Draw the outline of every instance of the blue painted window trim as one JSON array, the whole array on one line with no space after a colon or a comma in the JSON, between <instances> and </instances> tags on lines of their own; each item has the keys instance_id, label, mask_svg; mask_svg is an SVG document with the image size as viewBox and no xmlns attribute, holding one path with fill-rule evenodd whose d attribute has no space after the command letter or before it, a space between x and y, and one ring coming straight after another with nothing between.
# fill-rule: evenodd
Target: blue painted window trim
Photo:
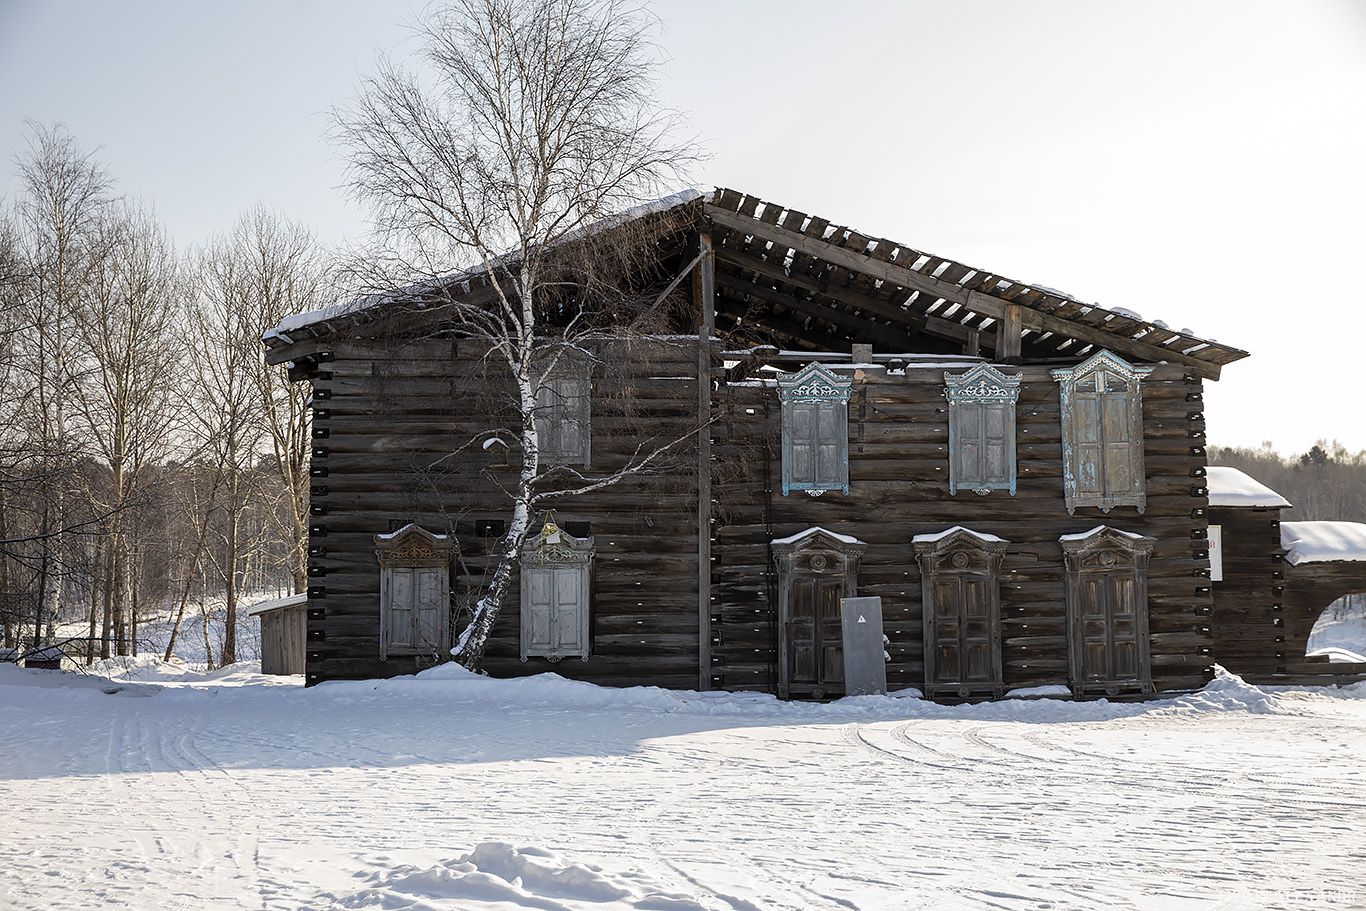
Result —
<instances>
[{"instance_id":1,"label":"blue painted window trim","mask_svg":"<svg viewBox=\"0 0 1366 911\"><path fill-rule=\"evenodd\" d=\"M1144 449L1142 393L1142 380L1153 371L1154 367L1133 365L1107 350L1100 350L1075 368L1051 370L1051 376L1060 386L1060 413L1062 437L1065 506L1070 515L1079 507L1095 507L1108 514L1115 506L1135 506L1140 515L1146 509L1146 480L1144 466ZM1107 390L1093 395L1123 396L1127 399L1128 425L1124 439L1129 473L1134 480L1127 491L1107 490L1098 495L1082 492L1080 481L1084 466L1079 447L1081 415L1077 406L1077 386L1093 375L1102 372L1123 379L1128 388L1125 392ZM1107 477L1107 461L1114 457L1112 440L1108 446L1103 439L1096 447L1095 464L1091 467L1098 478Z\"/></svg>"},{"instance_id":2,"label":"blue painted window trim","mask_svg":"<svg viewBox=\"0 0 1366 911\"><path fill-rule=\"evenodd\" d=\"M780 374L777 379L782 412L782 492L785 497L792 490L814 491L837 490L848 495L848 403L853 380L838 376L820 364L814 362L795 374ZM793 407L797 404L815 405L815 417L811 423L811 439L813 466L811 480L793 478L795 433L793 427ZM826 445L836 445L836 478L823 482L816 479L819 469L820 426L826 423L839 429ZM823 413L833 419L824 423L819 419Z\"/></svg>"},{"instance_id":3,"label":"blue painted window trim","mask_svg":"<svg viewBox=\"0 0 1366 911\"><path fill-rule=\"evenodd\" d=\"M1016 420L1015 413L1021 378L1005 374L988 364L981 363L960 374L944 373L945 395L949 403L949 458L950 468L949 491L952 496L960 489L979 491L1006 490L1014 497L1017 487ZM971 405L1001 406L1003 425L1003 476L969 481L958 476L961 450L965 444L963 428L966 407Z\"/></svg>"}]
</instances>

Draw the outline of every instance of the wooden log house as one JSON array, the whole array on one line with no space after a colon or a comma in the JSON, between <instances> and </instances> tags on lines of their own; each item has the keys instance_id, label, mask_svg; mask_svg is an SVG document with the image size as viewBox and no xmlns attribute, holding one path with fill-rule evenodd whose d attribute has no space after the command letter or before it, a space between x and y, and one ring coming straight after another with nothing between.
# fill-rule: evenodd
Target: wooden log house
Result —
<instances>
[{"instance_id":1,"label":"wooden log house","mask_svg":"<svg viewBox=\"0 0 1366 911\"><path fill-rule=\"evenodd\" d=\"M551 534L534 538L498 622L484 667L495 676L555 673L604 684L766 691L799 698L830 698L843 692L837 599L853 595L882 597L891 689L914 687L948 700L992 698L1025 687L1065 685L1077 696L1131 697L1199 688L1211 676L1214 655L1203 390L1246 352L851 229L731 190L674 196L662 207L675 221L650 284L681 300L668 332L632 341L629 361L604 348L560 390L575 406L545 419L550 454L598 472L618 468L643 439L683 435L667 469L555 504ZM510 506L503 491L519 464L515 436L469 442L506 419L486 395L483 352L469 339L427 328L407 334L382 329L400 297L299 315L266 334L267 358L313 388L313 486L306 682L410 673L445 657L487 572ZM450 542L439 597L395 580L406 558L380 545L409 525L429 535L409 562L432 564L431 540ZM452 277L471 296L482 290L479 274ZM1162 291L1139 286L1133 296L1163 306Z\"/></svg>"}]
</instances>

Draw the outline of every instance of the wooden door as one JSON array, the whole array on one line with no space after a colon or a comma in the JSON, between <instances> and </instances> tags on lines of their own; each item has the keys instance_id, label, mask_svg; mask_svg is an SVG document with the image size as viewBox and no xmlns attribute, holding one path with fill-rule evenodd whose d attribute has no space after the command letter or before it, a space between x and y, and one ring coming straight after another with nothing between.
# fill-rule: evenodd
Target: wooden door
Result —
<instances>
[{"instance_id":1,"label":"wooden door","mask_svg":"<svg viewBox=\"0 0 1366 911\"><path fill-rule=\"evenodd\" d=\"M842 688L844 677L842 647L843 637L839 603L844 594L844 577L830 576L796 576L791 580L790 606L791 614L785 626L787 663L787 680L780 682L785 692L822 695Z\"/></svg>"},{"instance_id":2,"label":"wooden door","mask_svg":"<svg viewBox=\"0 0 1366 911\"><path fill-rule=\"evenodd\" d=\"M931 685L991 684L997 682L1000 676L996 667L994 642L999 634L993 621L990 598L990 580L987 576L952 575L940 577L935 583L934 618L934 671Z\"/></svg>"},{"instance_id":3,"label":"wooden door","mask_svg":"<svg viewBox=\"0 0 1366 911\"><path fill-rule=\"evenodd\" d=\"M1134 580L1131 571L1120 573L1089 573L1082 579L1079 643L1081 662L1080 672L1084 681L1116 681L1137 679L1141 676L1139 639L1140 628Z\"/></svg>"}]
</instances>

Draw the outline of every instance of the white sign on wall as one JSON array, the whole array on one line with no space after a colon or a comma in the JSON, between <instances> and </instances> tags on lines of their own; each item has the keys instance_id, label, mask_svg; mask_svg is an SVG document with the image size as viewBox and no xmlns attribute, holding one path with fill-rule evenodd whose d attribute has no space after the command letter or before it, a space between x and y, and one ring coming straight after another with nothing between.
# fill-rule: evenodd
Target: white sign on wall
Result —
<instances>
[{"instance_id":1,"label":"white sign on wall","mask_svg":"<svg viewBox=\"0 0 1366 911\"><path fill-rule=\"evenodd\" d=\"M1222 581L1222 525L1210 525L1208 529L1209 556L1212 581Z\"/></svg>"}]
</instances>

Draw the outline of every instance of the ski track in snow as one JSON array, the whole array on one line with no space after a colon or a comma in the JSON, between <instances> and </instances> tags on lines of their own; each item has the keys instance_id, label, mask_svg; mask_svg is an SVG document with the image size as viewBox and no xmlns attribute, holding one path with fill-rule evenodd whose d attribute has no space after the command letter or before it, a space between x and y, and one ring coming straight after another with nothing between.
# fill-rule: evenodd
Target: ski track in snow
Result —
<instances>
[{"instance_id":1,"label":"ski track in snow","mask_svg":"<svg viewBox=\"0 0 1366 911\"><path fill-rule=\"evenodd\" d=\"M85 689L0 685L0 909L73 909L469 909L473 911L835 911L1101 909L1338 910L1366 908L1366 698L1237 690L1251 710L1169 700L1135 708L1043 704L946 708L906 699L792 708L757 700L712 711L702 697L662 696L641 702L555 683L487 683L484 698L434 682L285 688L248 675L233 684L168 685L149 699Z\"/></svg>"}]
</instances>

